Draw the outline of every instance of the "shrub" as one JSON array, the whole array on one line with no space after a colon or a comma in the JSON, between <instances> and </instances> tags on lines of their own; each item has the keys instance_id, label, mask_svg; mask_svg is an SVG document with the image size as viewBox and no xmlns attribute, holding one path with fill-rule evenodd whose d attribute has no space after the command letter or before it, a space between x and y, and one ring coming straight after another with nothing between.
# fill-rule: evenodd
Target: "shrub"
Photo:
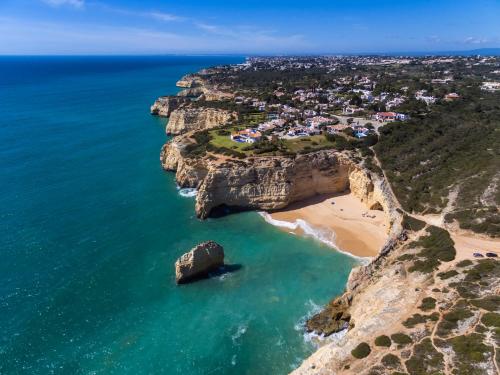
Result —
<instances>
[{"instance_id":1,"label":"shrub","mask_svg":"<svg viewBox=\"0 0 500 375\"><path fill-rule=\"evenodd\" d=\"M422 300L422 304L419 307L421 310L426 311L434 309L435 307L436 300L434 298L430 297L427 297Z\"/></svg>"},{"instance_id":2,"label":"shrub","mask_svg":"<svg viewBox=\"0 0 500 375\"><path fill-rule=\"evenodd\" d=\"M485 313L481 319L481 321L485 326L492 327L500 327L500 314L491 312L487 312L489 313Z\"/></svg>"},{"instance_id":3,"label":"shrub","mask_svg":"<svg viewBox=\"0 0 500 375\"><path fill-rule=\"evenodd\" d=\"M417 231L418 231L422 229L426 226L426 223L413 217L408 215L404 215L402 223L403 228L408 230Z\"/></svg>"},{"instance_id":4,"label":"shrub","mask_svg":"<svg viewBox=\"0 0 500 375\"><path fill-rule=\"evenodd\" d=\"M461 268L469 266L473 264L474 263L470 260L466 259L467 260L463 260L457 263L456 266Z\"/></svg>"},{"instance_id":5,"label":"shrub","mask_svg":"<svg viewBox=\"0 0 500 375\"><path fill-rule=\"evenodd\" d=\"M405 345L409 344L413 342L411 338L407 335L403 333L397 333L392 335L391 334L391 338L396 344L401 345Z\"/></svg>"},{"instance_id":6,"label":"shrub","mask_svg":"<svg viewBox=\"0 0 500 375\"><path fill-rule=\"evenodd\" d=\"M448 262L454 259L456 254L454 243L446 230L431 225L427 230L428 235L422 237L418 240L411 243L410 247L422 247L423 249L417 254L419 257L409 269L410 272L430 273L437 269L441 262L440 261Z\"/></svg>"},{"instance_id":7,"label":"shrub","mask_svg":"<svg viewBox=\"0 0 500 375\"><path fill-rule=\"evenodd\" d=\"M351 353L355 358L360 359L367 357L371 352L370 346L365 342L362 342L355 348L351 351Z\"/></svg>"},{"instance_id":8,"label":"shrub","mask_svg":"<svg viewBox=\"0 0 500 375\"><path fill-rule=\"evenodd\" d=\"M394 368L395 368L399 367L401 363L399 357L398 357L395 355L390 353L381 358L381 362L385 367Z\"/></svg>"},{"instance_id":9,"label":"shrub","mask_svg":"<svg viewBox=\"0 0 500 375\"><path fill-rule=\"evenodd\" d=\"M488 356L493 352L494 349L484 344L482 334L473 333L466 336L458 336L449 340L449 342L452 346L452 348L456 355L459 363L457 365L461 374L475 373L474 368L476 363L485 361Z\"/></svg>"},{"instance_id":10,"label":"shrub","mask_svg":"<svg viewBox=\"0 0 500 375\"><path fill-rule=\"evenodd\" d=\"M388 336L384 335L380 335L382 336L378 336L375 340L375 344L376 346L389 347L391 346L391 340Z\"/></svg>"},{"instance_id":11,"label":"shrub","mask_svg":"<svg viewBox=\"0 0 500 375\"><path fill-rule=\"evenodd\" d=\"M475 306L491 312L498 310L500 305L500 296L495 295L491 295L485 297L481 299L471 301L471 304Z\"/></svg>"},{"instance_id":12,"label":"shrub","mask_svg":"<svg viewBox=\"0 0 500 375\"><path fill-rule=\"evenodd\" d=\"M419 375L436 374L441 373L444 368L443 355L435 349L429 336L414 346L413 355L409 360L405 362L408 372L413 375Z\"/></svg>"},{"instance_id":13,"label":"shrub","mask_svg":"<svg viewBox=\"0 0 500 375\"><path fill-rule=\"evenodd\" d=\"M459 274L456 270L452 270L445 272L441 272L437 274L438 277L443 280L453 277Z\"/></svg>"}]
</instances>

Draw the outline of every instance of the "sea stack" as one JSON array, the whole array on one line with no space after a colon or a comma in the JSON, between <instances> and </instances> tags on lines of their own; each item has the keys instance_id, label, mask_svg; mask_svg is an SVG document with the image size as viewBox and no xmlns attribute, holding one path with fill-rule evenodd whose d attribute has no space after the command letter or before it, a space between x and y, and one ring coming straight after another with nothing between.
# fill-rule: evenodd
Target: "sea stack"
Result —
<instances>
[{"instance_id":1,"label":"sea stack","mask_svg":"<svg viewBox=\"0 0 500 375\"><path fill-rule=\"evenodd\" d=\"M200 278L207 276L209 272L216 270L224 264L224 252L222 246L213 241L208 241L200 244L181 256L175 263L176 279L176 284L181 284L193 281Z\"/></svg>"}]
</instances>

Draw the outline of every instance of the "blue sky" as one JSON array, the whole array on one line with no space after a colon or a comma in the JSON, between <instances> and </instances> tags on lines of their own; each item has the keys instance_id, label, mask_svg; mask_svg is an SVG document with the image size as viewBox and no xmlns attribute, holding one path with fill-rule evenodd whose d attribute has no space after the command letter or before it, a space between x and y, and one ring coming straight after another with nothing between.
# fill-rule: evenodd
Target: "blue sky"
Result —
<instances>
[{"instance_id":1,"label":"blue sky","mask_svg":"<svg viewBox=\"0 0 500 375\"><path fill-rule=\"evenodd\" d=\"M439 0L389 1L341 0L317 1L311 0L265 1L177 0L173 1L91 0L0 0L0 54L153 54L186 53L258 54L333 53L465 50L490 47L500 47L500 1L487 0Z\"/></svg>"}]
</instances>

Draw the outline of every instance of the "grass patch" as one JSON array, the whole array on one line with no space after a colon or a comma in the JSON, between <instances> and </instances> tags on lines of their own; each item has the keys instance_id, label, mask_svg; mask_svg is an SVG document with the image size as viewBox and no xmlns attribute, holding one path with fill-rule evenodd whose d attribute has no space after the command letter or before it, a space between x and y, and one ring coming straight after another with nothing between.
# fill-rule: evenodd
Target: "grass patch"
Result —
<instances>
[{"instance_id":1,"label":"grass patch","mask_svg":"<svg viewBox=\"0 0 500 375\"><path fill-rule=\"evenodd\" d=\"M323 135L315 135L308 137L301 137L292 139L288 139L284 141L284 143L288 151L294 153L301 153L309 151L314 151L322 149L334 148L336 146L335 142L330 141Z\"/></svg>"},{"instance_id":2,"label":"grass patch","mask_svg":"<svg viewBox=\"0 0 500 375\"><path fill-rule=\"evenodd\" d=\"M370 346L365 342L362 342L355 348L351 351L351 353L355 358L360 359L367 357L371 352Z\"/></svg>"},{"instance_id":3,"label":"grass patch","mask_svg":"<svg viewBox=\"0 0 500 375\"><path fill-rule=\"evenodd\" d=\"M384 335L380 335L382 336L378 336L375 340L375 345L377 346L386 347L390 347L392 342L391 343L391 339L388 336Z\"/></svg>"}]
</instances>

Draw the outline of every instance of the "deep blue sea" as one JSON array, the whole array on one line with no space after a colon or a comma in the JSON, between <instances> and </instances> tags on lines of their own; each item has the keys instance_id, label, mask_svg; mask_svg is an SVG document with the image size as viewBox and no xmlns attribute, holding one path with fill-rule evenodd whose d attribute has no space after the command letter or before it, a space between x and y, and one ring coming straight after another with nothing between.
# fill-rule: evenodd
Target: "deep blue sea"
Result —
<instances>
[{"instance_id":1,"label":"deep blue sea","mask_svg":"<svg viewBox=\"0 0 500 375\"><path fill-rule=\"evenodd\" d=\"M149 107L157 96L178 92L174 82L184 74L217 64L241 62L241 57L0 57L0 64L0 374L286 374L315 348L304 339L301 323L306 315L342 291L354 260L312 239L299 238L266 223L257 213L248 212L200 222L194 215L194 199L179 195L173 175L162 171L159 161L160 148L167 138L164 131L166 120L150 116ZM237 272L179 287L175 285L173 264L178 257L199 242L211 239L224 245L227 262L243 266Z\"/></svg>"}]
</instances>

